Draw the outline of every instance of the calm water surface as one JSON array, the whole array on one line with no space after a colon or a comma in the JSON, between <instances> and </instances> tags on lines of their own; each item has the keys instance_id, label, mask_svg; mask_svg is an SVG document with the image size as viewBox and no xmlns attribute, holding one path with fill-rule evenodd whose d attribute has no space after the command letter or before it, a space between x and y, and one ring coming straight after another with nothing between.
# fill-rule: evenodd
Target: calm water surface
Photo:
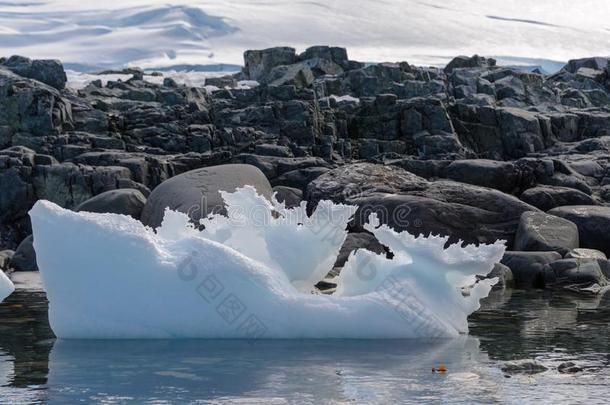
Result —
<instances>
[{"instance_id":1,"label":"calm water surface","mask_svg":"<svg viewBox=\"0 0 610 405\"><path fill-rule=\"evenodd\" d=\"M555 293L507 291L494 294L484 302L483 308L471 317L471 334L463 339L434 341L370 341L348 340L320 341L212 341L190 340L156 341L55 341L46 318L47 303L36 276L25 273L17 279L18 289L0 308L0 403L13 404L123 403L288 404L327 404L472 403L605 403L610 397L610 366L609 345L610 298L585 298ZM513 359L535 359L547 367L547 371L532 375L507 375L501 369L505 362ZM581 372L567 374L558 372L558 365L569 360L582 368ZM430 369L444 363L448 370L445 374L432 373Z\"/></svg>"}]
</instances>

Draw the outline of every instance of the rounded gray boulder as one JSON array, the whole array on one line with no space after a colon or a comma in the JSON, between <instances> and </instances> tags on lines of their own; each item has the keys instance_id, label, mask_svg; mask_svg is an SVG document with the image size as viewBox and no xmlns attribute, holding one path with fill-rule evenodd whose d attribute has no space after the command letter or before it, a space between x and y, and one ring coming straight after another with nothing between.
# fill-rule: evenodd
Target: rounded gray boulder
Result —
<instances>
[{"instance_id":1,"label":"rounded gray boulder","mask_svg":"<svg viewBox=\"0 0 610 405\"><path fill-rule=\"evenodd\" d=\"M365 163L357 163L342 166L328 171L311 182L307 187L306 198L310 210L314 208L320 200L328 199L337 202L352 204L359 207L350 226L352 231L360 231L371 213L376 213L380 221L399 231L405 230L415 235L439 235L448 236L451 243L462 241L469 243L492 243L498 240L505 240L511 247L521 216L524 211L539 211L535 208L512 196L493 189L447 180L428 181L398 167Z\"/></svg>"},{"instance_id":2,"label":"rounded gray boulder","mask_svg":"<svg viewBox=\"0 0 610 405\"><path fill-rule=\"evenodd\" d=\"M10 265L14 270L19 271L36 271L38 270L36 258L36 254L33 245L33 236L31 235L26 238L20 243L10 261Z\"/></svg>"},{"instance_id":3,"label":"rounded gray boulder","mask_svg":"<svg viewBox=\"0 0 610 405\"><path fill-rule=\"evenodd\" d=\"M284 202L287 208L291 208L299 206L303 199L303 194L302 190L290 187L284 186L276 186L272 188L276 194L276 198L280 203Z\"/></svg>"},{"instance_id":4,"label":"rounded gray boulder","mask_svg":"<svg viewBox=\"0 0 610 405\"><path fill-rule=\"evenodd\" d=\"M559 253L550 251L540 252L526 251L528 252L518 251L506 251L500 263L510 268L513 275L515 285L520 288L545 288L545 266L556 261L561 260L561 256Z\"/></svg>"},{"instance_id":5,"label":"rounded gray boulder","mask_svg":"<svg viewBox=\"0 0 610 405\"><path fill-rule=\"evenodd\" d=\"M211 213L225 213L225 207L219 191L232 192L236 189L247 185L253 186L258 193L270 199L273 193L270 183L261 171L254 166L243 164L229 164L196 169L176 176L167 180L154 189L148 199L142 212L141 221L146 225L156 228L161 224L166 207L188 214L195 222Z\"/></svg>"},{"instance_id":6,"label":"rounded gray boulder","mask_svg":"<svg viewBox=\"0 0 610 405\"><path fill-rule=\"evenodd\" d=\"M146 203L146 198L139 190L131 189L118 189L104 192L93 197L80 204L75 211L82 211L100 213L111 213L127 215L136 219L140 218L143 209Z\"/></svg>"},{"instance_id":7,"label":"rounded gray boulder","mask_svg":"<svg viewBox=\"0 0 610 405\"><path fill-rule=\"evenodd\" d=\"M610 207L602 206L565 206L555 208L549 211L549 214L564 218L576 224L578 228L580 236L580 247L594 249L602 251L605 255L610 255Z\"/></svg>"},{"instance_id":8,"label":"rounded gray boulder","mask_svg":"<svg viewBox=\"0 0 610 405\"><path fill-rule=\"evenodd\" d=\"M515 239L514 249L524 251L556 251L563 255L567 253L571 250L579 247L579 232L577 227L574 223L562 218L540 212L531 212L529 211L522 214Z\"/></svg>"}]
</instances>

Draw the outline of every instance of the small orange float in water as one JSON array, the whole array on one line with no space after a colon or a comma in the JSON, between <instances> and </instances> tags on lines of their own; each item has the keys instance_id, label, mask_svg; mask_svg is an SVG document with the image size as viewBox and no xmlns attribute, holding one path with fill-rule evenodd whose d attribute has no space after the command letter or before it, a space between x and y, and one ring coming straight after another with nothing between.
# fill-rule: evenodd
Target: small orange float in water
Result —
<instances>
[{"instance_id":1,"label":"small orange float in water","mask_svg":"<svg viewBox=\"0 0 610 405\"><path fill-rule=\"evenodd\" d=\"M432 367L432 373L437 373L435 372L442 373L446 373L447 371L447 369L445 365L443 364L439 364L441 365L437 368Z\"/></svg>"}]
</instances>

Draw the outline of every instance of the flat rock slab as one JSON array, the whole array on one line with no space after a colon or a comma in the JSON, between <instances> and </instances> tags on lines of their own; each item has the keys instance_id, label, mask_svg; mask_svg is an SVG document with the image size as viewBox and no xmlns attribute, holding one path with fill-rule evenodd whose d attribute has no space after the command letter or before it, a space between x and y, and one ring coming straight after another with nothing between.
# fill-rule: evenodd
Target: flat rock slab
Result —
<instances>
[{"instance_id":1,"label":"flat rock slab","mask_svg":"<svg viewBox=\"0 0 610 405\"><path fill-rule=\"evenodd\" d=\"M556 186L538 186L527 190L521 194L520 199L525 202L534 206L544 211L547 211L557 207L571 205L598 205L593 198L582 191L571 188Z\"/></svg>"},{"instance_id":2,"label":"flat rock slab","mask_svg":"<svg viewBox=\"0 0 610 405\"><path fill-rule=\"evenodd\" d=\"M578 248L572 250L565 255L565 258L588 259L607 259L607 256L602 252L598 250L592 249L582 248Z\"/></svg>"},{"instance_id":3,"label":"flat rock slab","mask_svg":"<svg viewBox=\"0 0 610 405\"><path fill-rule=\"evenodd\" d=\"M492 188L505 192L511 192L519 187L521 176L519 170L513 163L481 159L474 159L470 160L461 160L455 161L448 165L444 171L445 177L457 181L470 184Z\"/></svg>"}]
</instances>

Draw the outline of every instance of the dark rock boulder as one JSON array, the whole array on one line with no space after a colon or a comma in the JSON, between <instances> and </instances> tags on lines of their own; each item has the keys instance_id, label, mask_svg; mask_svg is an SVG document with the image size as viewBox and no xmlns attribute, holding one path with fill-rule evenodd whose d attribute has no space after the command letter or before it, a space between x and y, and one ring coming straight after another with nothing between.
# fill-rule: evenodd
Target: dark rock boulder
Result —
<instances>
[{"instance_id":1,"label":"dark rock boulder","mask_svg":"<svg viewBox=\"0 0 610 405\"><path fill-rule=\"evenodd\" d=\"M516 236L515 237L514 249L522 251L556 251L564 255L569 251L579 247L579 235L577 226L573 223L562 218L539 212L526 212L522 214Z\"/></svg>"},{"instance_id":2,"label":"dark rock boulder","mask_svg":"<svg viewBox=\"0 0 610 405\"><path fill-rule=\"evenodd\" d=\"M1 251L0 252L0 271L4 271L8 270L10 266L10 262L15 253L13 250L3 250Z\"/></svg>"},{"instance_id":3,"label":"dark rock boulder","mask_svg":"<svg viewBox=\"0 0 610 405\"><path fill-rule=\"evenodd\" d=\"M515 286L523 288L545 288L545 266L562 258L560 254L556 252L537 252L507 251L500 262L511 269L514 278Z\"/></svg>"},{"instance_id":4,"label":"dark rock boulder","mask_svg":"<svg viewBox=\"0 0 610 405\"><path fill-rule=\"evenodd\" d=\"M476 55L471 56L473 57L464 56L460 56L456 57L448 63L444 69L446 73L451 73L454 69L463 68L471 68L484 67L482 68L494 67L496 64L496 60L491 58L487 58Z\"/></svg>"},{"instance_id":5,"label":"dark rock boulder","mask_svg":"<svg viewBox=\"0 0 610 405\"><path fill-rule=\"evenodd\" d=\"M50 156L38 154L27 148L15 146L0 152L0 228L1 246L13 248L26 236L30 234L28 212L36 200L45 199L56 203L66 208L73 208L84 201L103 192L120 188L146 188L131 179L131 173L128 168L119 166L95 166L76 164L68 162L60 163Z\"/></svg>"},{"instance_id":6,"label":"dark rock boulder","mask_svg":"<svg viewBox=\"0 0 610 405\"><path fill-rule=\"evenodd\" d=\"M456 131L463 144L477 153L479 157L497 160L516 159L544 150L546 146L547 136L547 121L537 113L528 111L523 109L505 106L500 108L488 106L481 106L469 105L459 102L450 109Z\"/></svg>"},{"instance_id":7,"label":"dark rock boulder","mask_svg":"<svg viewBox=\"0 0 610 405\"><path fill-rule=\"evenodd\" d=\"M599 70L604 70L607 68L610 58L604 57L592 57L588 58L569 60L565 67L562 69L571 73L576 73L579 69L584 68Z\"/></svg>"},{"instance_id":8,"label":"dark rock boulder","mask_svg":"<svg viewBox=\"0 0 610 405\"><path fill-rule=\"evenodd\" d=\"M63 163L45 166L39 165L34 167L32 175L32 184L38 199L46 199L66 208L73 208L92 197L106 191L124 187L136 188L138 184L131 180L131 173L128 168L117 166L97 166L77 165L70 163Z\"/></svg>"},{"instance_id":9,"label":"dark rock boulder","mask_svg":"<svg viewBox=\"0 0 610 405\"><path fill-rule=\"evenodd\" d=\"M563 374L570 373L568 374L577 373L583 371L583 368L577 365L573 362L567 361L569 362L564 362L560 364L557 368L558 372Z\"/></svg>"},{"instance_id":10,"label":"dark rock boulder","mask_svg":"<svg viewBox=\"0 0 610 405\"><path fill-rule=\"evenodd\" d=\"M547 211L557 207L569 205L597 205L594 199L590 196L581 191L572 188L553 186L539 186L528 189L519 196L521 200L544 211Z\"/></svg>"},{"instance_id":11,"label":"dark rock boulder","mask_svg":"<svg viewBox=\"0 0 610 405\"><path fill-rule=\"evenodd\" d=\"M542 184L547 185L560 187L572 189L582 192L588 195L591 195L593 191L591 187L587 183L587 181L576 173L572 174L567 174L556 172L553 176L549 178L542 182Z\"/></svg>"},{"instance_id":12,"label":"dark rock boulder","mask_svg":"<svg viewBox=\"0 0 610 405\"><path fill-rule=\"evenodd\" d=\"M54 88L40 82L19 76L0 66L0 132L5 133L1 138L5 144L0 147L15 145L34 146L40 144L40 139L32 139L31 137L44 137L58 134L64 130L72 128L72 115L71 104Z\"/></svg>"},{"instance_id":13,"label":"dark rock boulder","mask_svg":"<svg viewBox=\"0 0 610 405\"><path fill-rule=\"evenodd\" d=\"M218 213L225 213L224 205L219 191L233 192L237 188L247 185L255 187L258 193L270 199L272 194L272 190L268 180L260 170L254 166L241 164L228 164L203 168L190 171L171 178L162 183L152 191L142 211L141 220L144 224L156 228L162 223L164 212L167 207L171 209L187 213L195 222L213 212Z\"/></svg>"},{"instance_id":14,"label":"dark rock boulder","mask_svg":"<svg viewBox=\"0 0 610 405\"><path fill-rule=\"evenodd\" d=\"M494 278L498 278L498 282L492 287L493 290L497 290L507 288L512 288L514 285L514 277L510 268L500 263L495 263L494 267L490 273L484 277L477 277L483 279Z\"/></svg>"},{"instance_id":15,"label":"dark rock boulder","mask_svg":"<svg viewBox=\"0 0 610 405\"><path fill-rule=\"evenodd\" d=\"M354 204L360 207L354 218L353 227L360 229L370 213L376 212L382 222L386 223L398 230L407 230L413 234L438 234L450 236L450 241L455 242L460 239L472 243L488 243L503 239L512 244L521 214L526 211L537 211L534 207L524 203L516 198L496 190L450 181L440 181L430 182L413 174L395 167L363 163L358 163L333 169L314 180L307 188L306 197L311 209L319 200L326 199Z\"/></svg>"},{"instance_id":16,"label":"dark rock boulder","mask_svg":"<svg viewBox=\"0 0 610 405\"><path fill-rule=\"evenodd\" d=\"M303 199L303 193L301 189L294 188L285 186L276 186L272 188L278 202L285 204L287 208L291 208L299 206Z\"/></svg>"},{"instance_id":17,"label":"dark rock boulder","mask_svg":"<svg viewBox=\"0 0 610 405\"><path fill-rule=\"evenodd\" d=\"M59 90L64 89L65 85L67 81L67 77L62 64L59 60L32 60L28 58L20 56L12 56L0 64L20 76L36 80L55 88Z\"/></svg>"},{"instance_id":18,"label":"dark rock boulder","mask_svg":"<svg viewBox=\"0 0 610 405\"><path fill-rule=\"evenodd\" d=\"M38 269L36 259L36 255L33 244L33 237L30 235L20 243L15 252L10 262L10 266L15 270L20 271L37 271Z\"/></svg>"},{"instance_id":19,"label":"dark rock boulder","mask_svg":"<svg viewBox=\"0 0 610 405\"><path fill-rule=\"evenodd\" d=\"M255 145L255 150L254 152L256 155L263 156L290 157L293 157L293 154L289 147L280 145L263 144Z\"/></svg>"},{"instance_id":20,"label":"dark rock boulder","mask_svg":"<svg viewBox=\"0 0 610 405\"><path fill-rule=\"evenodd\" d=\"M138 190L132 189L119 189L104 192L89 199L77 206L75 210L80 211L103 213L111 213L127 215L139 220L147 198Z\"/></svg>"},{"instance_id":21,"label":"dark rock boulder","mask_svg":"<svg viewBox=\"0 0 610 405\"><path fill-rule=\"evenodd\" d=\"M600 179L604 176L605 172L604 168L597 162L593 161L588 158L587 159L569 162L568 166L577 173L582 176L595 178Z\"/></svg>"},{"instance_id":22,"label":"dark rock boulder","mask_svg":"<svg viewBox=\"0 0 610 405\"><path fill-rule=\"evenodd\" d=\"M446 176L445 171L446 167L452 163L451 161L443 160L431 160L425 159L425 160L406 158L408 159L399 159L390 161L389 164L400 167L410 172L426 179L442 177Z\"/></svg>"},{"instance_id":23,"label":"dark rock boulder","mask_svg":"<svg viewBox=\"0 0 610 405\"><path fill-rule=\"evenodd\" d=\"M330 164L323 159L316 157L307 157L289 158L273 156L262 156L254 154L240 154L233 159L233 163L241 163L255 166L263 172L268 179L274 179L283 174L295 170L313 167L330 167Z\"/></svg>"},{"instance_id":24,"label":"dark rock boulder","mask_svg":"<svg viewBox=\"0 0 610 405\"><path fill-rule=\"evenodd\" d=\"M243 72L246 79L254 80L258 80L269 73L274 67L284 65L290 65L296 63L296 54L294 48L286 47L275 47L262 50L249 50L244 52L244 60L245 64Z\"/></svg>"},{"instance_id":25,"label":"dark rock boulder","mask_svg":"<svg viewBox=\"0 0 610 405\"><path fill-rule=\"evenodd\" d=\"M596 294L601 292L602 288L608 286L610 283L608 279L604 274L603 268L608 268L608 262L604 259L586 259L568 258L547 264L544 269L545 283L546 287L562 287L575 292Z\"/></svg>"},{"instance_id":26,"label":"dark rock boulder","mask_svg":"<svg viewBox=\"0 0 610 405\"><path fill-rule=\"evenodd\" d=\"M434 158L445 156L449 156L461 158L467 156L465 149L456 135L452 133L442 132L434 134L430 133L427 131L422 131L413 136L418 153L421 157Z\"/></svg>"},{"instance_id":27,"label":"dark rock boulder","mask_svg":"<svg viewBox=\"0 0 610 405\"><path fill-rule=\"evenodd\" d=\"M586 248L596 249L601 251L610 256L610 207L600 206L564 206L555 208L549 211L550 214L564 218L576 224L578 228L580 236L580 246Z\"/></svg>"},{"instance_id":28,"label":"dark rock boulder","mask_svg":"<svg viewBox=\"0 0 610 405\"><path fill-rule=\"evenodd\" d=\"M311 68L306 63L299 63L292 65L284 65L273 68L269 74L261 78L262 82L271 86L283 86L288 85L295 86L295 88L306 88L312 85L315 79L315 76Z\"/></svg>"},{"instance_id":29,"label":"dark rock boulder","mask_svg":"<svg viewBox=\"0 0 610 405\"><path fill-rule=\"evenodd\" d=\"M519 360L510 361L506 362L504 366L501 367L502 371L508 374L525 374L530 375L544 372L549 369L539 362L535 360L531 359L523 359Z\"/></svg>"},{"instance_id":30,"label":"dark rock boulder","mask_svg":"<svg viewBox=\"0 0 610 405\"><path fill-rule=\"evenodd\" d=\"M309 87L317 77L328 75L338 75L343 73L343 69L335 63L325 59L316 58L307 60L290 65L283 65L272 68L270 72L264 76L260 77L260 81L271 86L277 86L292 85L298 88L302 88Z\"/></svg>"},{"instance_id":31,"label":"dark rock boulder","mask_svg":"<svg viewBox=\"0 0 610 405\"><path fill-rule=\"evenodd\" d=\"M504 153L507 156L518 158L545 148L544 137L539 118L536 114L519 109L513 108L502 108L498 110L497 118L502 134Z\"/></svg>"},{"instance_id":32,"label":"dark rock boulder","mask_svg":"<svg viewBox=\"0 0 610 405\"><path fill-rule=\"evenodd\" d=\"M346 238L346 239L341 248L334 266L335 268L344 266L348 259L350 254L359 249L365 249L380 254L384 254L387 252L385 247L370 233L362 232L360 233L349 233Z\"/></svg>"},{"instance_id":33,"label":"dark rock boulder","mask_svg":"<svg viewBox=\"0 0 610 405\"><path fill-rule=\"evenodd\" d=\"M341 88L347 93L357 97L366 96L375 96L381 93L387 93L394 83L399 82L401 77L401 72L399 67L394 64L377 64L346 72L342 82Z\"/></svg>"},{"instance_id":34,"label":"dark rock boulder","mask_svg":"<svg viewBox=\"0 0 610 405\"><path fill-rule=\"evenodd\" d=\"M305 197L311 208L315 207L319 201L324 199L339 202L346 202L354 198L373 193L395 193L419 190L425 190L428 184L426 180L398 167L379 165L367 163L357 163L339 167L329 171L309 184L305 193Z\"/></svg>"},{"instance_id":35,"label":"dark rock boulder","mask_svg":"<svg viewBox=\"0 0 610 405\"><path fill-rule=\"evenodd\" d=\"M308 168L298 169L284 173L271 181L273 186L278 186L278 185L296 188L302 190L306 188L309 183L321 175L327 172L330 169L323 167L310 167Z\"/></svg>"},{"instance_id":36,"label":"dark rock boulder","mask_svg":"<svg viewBox=\"0 0 610 405\"><path fill-rule=\"evenodd\" d=\"M457 181L496 189L501 191L510 193L519 188L521 181L521 177L520 170L512 163L481 159L473 160L461 160L455 161L448 165L444 170L444 177Z\"/></svg>"},{"instance_id":37,"label":"dark rock boulder","mask_svg":"<svg viewBox=\"0 0 610 405\"><path fill-rule=\"evenodd\" d=\"M494 87L496 92L496 96L498 100L503 100L509 98L519 100L524 100L526 93L526 89L525 85L522 80L518 77L510 75L498 80L494 81Z\"/></svg>"},{"instance_id":38,"label":"dark rock boulder","mask_svg":"<svg viewBox=\"0 0 610 405\"><path fill-rule=\"evenodd\" d=\"M341 47L319 46L313 46L308 48L298 56L298 59L302 61L303 60L313 59L317 58L331 61L343 67L348 67L349 63L348 59L347 50Z\"/></svg>"},{"instance_id":39,"label":"dark rock boulder","mask_svg":"<svg viewBox=\"0 0 610 405\"><path fill-rule=\"evenodd\" d=\"M0 223L7 223L13 222L17 219L26 215L28 210L33 204L36 198L34 189L31 183L31 174L34 163L35 156L34 152L26 148L18 147L15 147L0 151L0 182L1 186L0 199Z\"/></svg>"}]
</instances>

